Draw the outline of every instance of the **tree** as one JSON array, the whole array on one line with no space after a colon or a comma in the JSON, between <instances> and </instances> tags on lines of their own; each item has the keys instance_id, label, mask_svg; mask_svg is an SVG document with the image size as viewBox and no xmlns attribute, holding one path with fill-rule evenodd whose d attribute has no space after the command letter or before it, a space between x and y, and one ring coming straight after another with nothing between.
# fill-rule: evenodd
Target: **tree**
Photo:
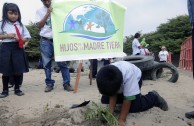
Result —
<instances>
[{"instance_id":1,"label":"tree","mask_svg":"<svg viewBox=\"0 0 194 126\"><path fill-rule=\"evenodd\" d=\"M27 27L28 31L29 30L31 37L31 38L28 45L25 50L30 61L31 60L38 60L40 58L40 54L39 47L40 37L39 32L40 32L38 28L35 26L37 25L31 22Z\"/></svg>"},{"instance_id":2,"label":"tree","mask_svg":"<svg viewBox=\"0 0 194 126\"><path fill-rule=\"evenodd\" d=\"M123 48L124 52L128 55L132 54L132 46L133 36L132 35L130 36L125 36L125 39Z\"/></svg>"},{"instance_id":3,"label":"tree","mask_svg":"<svg viewBox=\"0 0 194 126\"><path fill-rule=\"evenodd\" d=\"M96 19L98 19L98 25L102 26L104 28L105 32L106 33L107 33L107 29L109 25L112 25L110 18L110 16L104 11L100 12L97 16L96 14Z\"/></svg>"},{"instance_id":4,"label":"tree","mask_svg":"<svg viewBox=\"0 0 194 126\"><path fill-rule=\"evenodd\" d=\"M168 51L172 52L173 53L179 53L180 51L180 47L182 43L187 37L191 36L191 26L189 22L189 18L188 15L183 15L170 19L169 19L167 23L160 24L155 32L144 34L143 34L139 40L141 41L142 38L146 38L146 43L150 44L149 45L148 49L154 52L158 52L162 49L159 48L163 45L167 47ZM128 37L125 38L127 38L124 44L124 52L128 54L132 51L131 50L132 36Z\"/></svg>"}]
</instances>

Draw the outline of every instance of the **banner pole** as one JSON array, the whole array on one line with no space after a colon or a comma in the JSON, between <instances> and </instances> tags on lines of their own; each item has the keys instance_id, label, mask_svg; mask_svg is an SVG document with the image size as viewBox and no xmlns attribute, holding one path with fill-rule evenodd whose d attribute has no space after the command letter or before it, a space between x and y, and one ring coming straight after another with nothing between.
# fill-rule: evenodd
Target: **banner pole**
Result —
<instances>
[{"instance_id":1,"label":"banner pole","mask_svg":"<svg viewBox=\"0 0 194 126\"><path fill-rule=\"evenodd\" d=\"M92 85L92 71L93 65L93 61L94 60L90 59L90 71L89 75L90 81L90 85Z\"/></svg>"},{"instance_id":2,"label":"banner pole","mask_svg":"<svg viewBox=\"0 0 194 126\"><path fill-rule=\"evenodd\" d=\"M79 79L80 81L81 72L83 61L81 60L78 67L77 72L76 80L74 88L74 93L76 93L78 89Z\"/></svg>"}]
</instances>

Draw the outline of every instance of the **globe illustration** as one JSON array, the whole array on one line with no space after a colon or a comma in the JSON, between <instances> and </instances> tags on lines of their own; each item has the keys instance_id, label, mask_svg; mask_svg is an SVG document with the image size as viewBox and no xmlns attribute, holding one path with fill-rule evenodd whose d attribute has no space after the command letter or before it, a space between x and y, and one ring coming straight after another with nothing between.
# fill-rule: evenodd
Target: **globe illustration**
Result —
<instances>
[{"instance_id":1,"label":"globe illustration","mask_svg":"<svg viewBox=\"0 0 194 126\"><path fill-rule=\"evenodd\" d=\"M106 10L101 7L91 4L85 4L75 8L71 11L69 13L65 18L63 25L63 31L60 33L71 33L72 35L72 36L84 38L94 40L105 40L112 37L116 32L115 26L110 13Z\"/></svg>"}]
</instances>

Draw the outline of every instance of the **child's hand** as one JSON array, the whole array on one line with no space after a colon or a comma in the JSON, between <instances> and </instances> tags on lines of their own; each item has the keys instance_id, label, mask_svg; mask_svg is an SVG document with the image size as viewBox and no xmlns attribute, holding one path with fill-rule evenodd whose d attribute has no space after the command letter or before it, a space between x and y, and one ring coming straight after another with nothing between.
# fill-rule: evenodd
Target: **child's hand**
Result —
<instances>
[{"instance_id":1,"label":"child's hand","mask_svg":"<svg viewBox=\"0 0 194 126\"><path fill-rule=\"evenodd\" d=\"M24 44L23 47L23 49L25 49L27 45Z\"/></svg>"},{"instance_id":2,"label":"child's hand","mask_svg":"<svg viewBox=\"0 0 194 126\"><path fill-rule=\"evenodd\" d=\"M28 41L24 43L23 48L25 49L28 44Z\"/></svg>"},{"instance_id":3,"label":"child's hand","mask_svg":"<svg viewBox=\"0 0 194 126\"><path fill-rule=\"evenodd\" d=\"M7 38L14 39L16 36L16 34L12 33L8 34L7 33Z\"/></svg>"},{"instance_id":4,"label":"child's hand","mask_svg":"<svg viewBox=\"0 0 194 126\"><path fill-rule=\"evenodd\" d=\"M15 37L16 41L19 41L19 38L17 37Z\"/></svg>"},{"instance_id":5,"label":"child's hand","mask_svg":"<svg viewBox=\"0 0 194 126\"><path fill-rule=\"evenodd\" d=\"M124 121L120 119L119 120L119 126L126 126Z\"/></svg>"}]
</instances>

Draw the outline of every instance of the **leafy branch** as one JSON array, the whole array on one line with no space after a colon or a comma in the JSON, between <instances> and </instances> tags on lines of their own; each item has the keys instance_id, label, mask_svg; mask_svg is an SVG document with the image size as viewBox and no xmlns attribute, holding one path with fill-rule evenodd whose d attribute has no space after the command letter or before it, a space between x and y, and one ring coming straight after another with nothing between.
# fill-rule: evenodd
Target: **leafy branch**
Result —
<instances>
[{"instance_id":1,"label":"leafy branch","mask_svg":"<svg viewBox=\"0 0 194 126\"><path fill-rule=\"evenodd\" d=\"M104 122L106 122L108 125L113 126L118 126L118 119L111 113L109 109L96 104L95 102L92 102L92 106L95 108L88 108L85 113L85 119L88 120L98 120Z\"/></svg>"}]
</instances>

